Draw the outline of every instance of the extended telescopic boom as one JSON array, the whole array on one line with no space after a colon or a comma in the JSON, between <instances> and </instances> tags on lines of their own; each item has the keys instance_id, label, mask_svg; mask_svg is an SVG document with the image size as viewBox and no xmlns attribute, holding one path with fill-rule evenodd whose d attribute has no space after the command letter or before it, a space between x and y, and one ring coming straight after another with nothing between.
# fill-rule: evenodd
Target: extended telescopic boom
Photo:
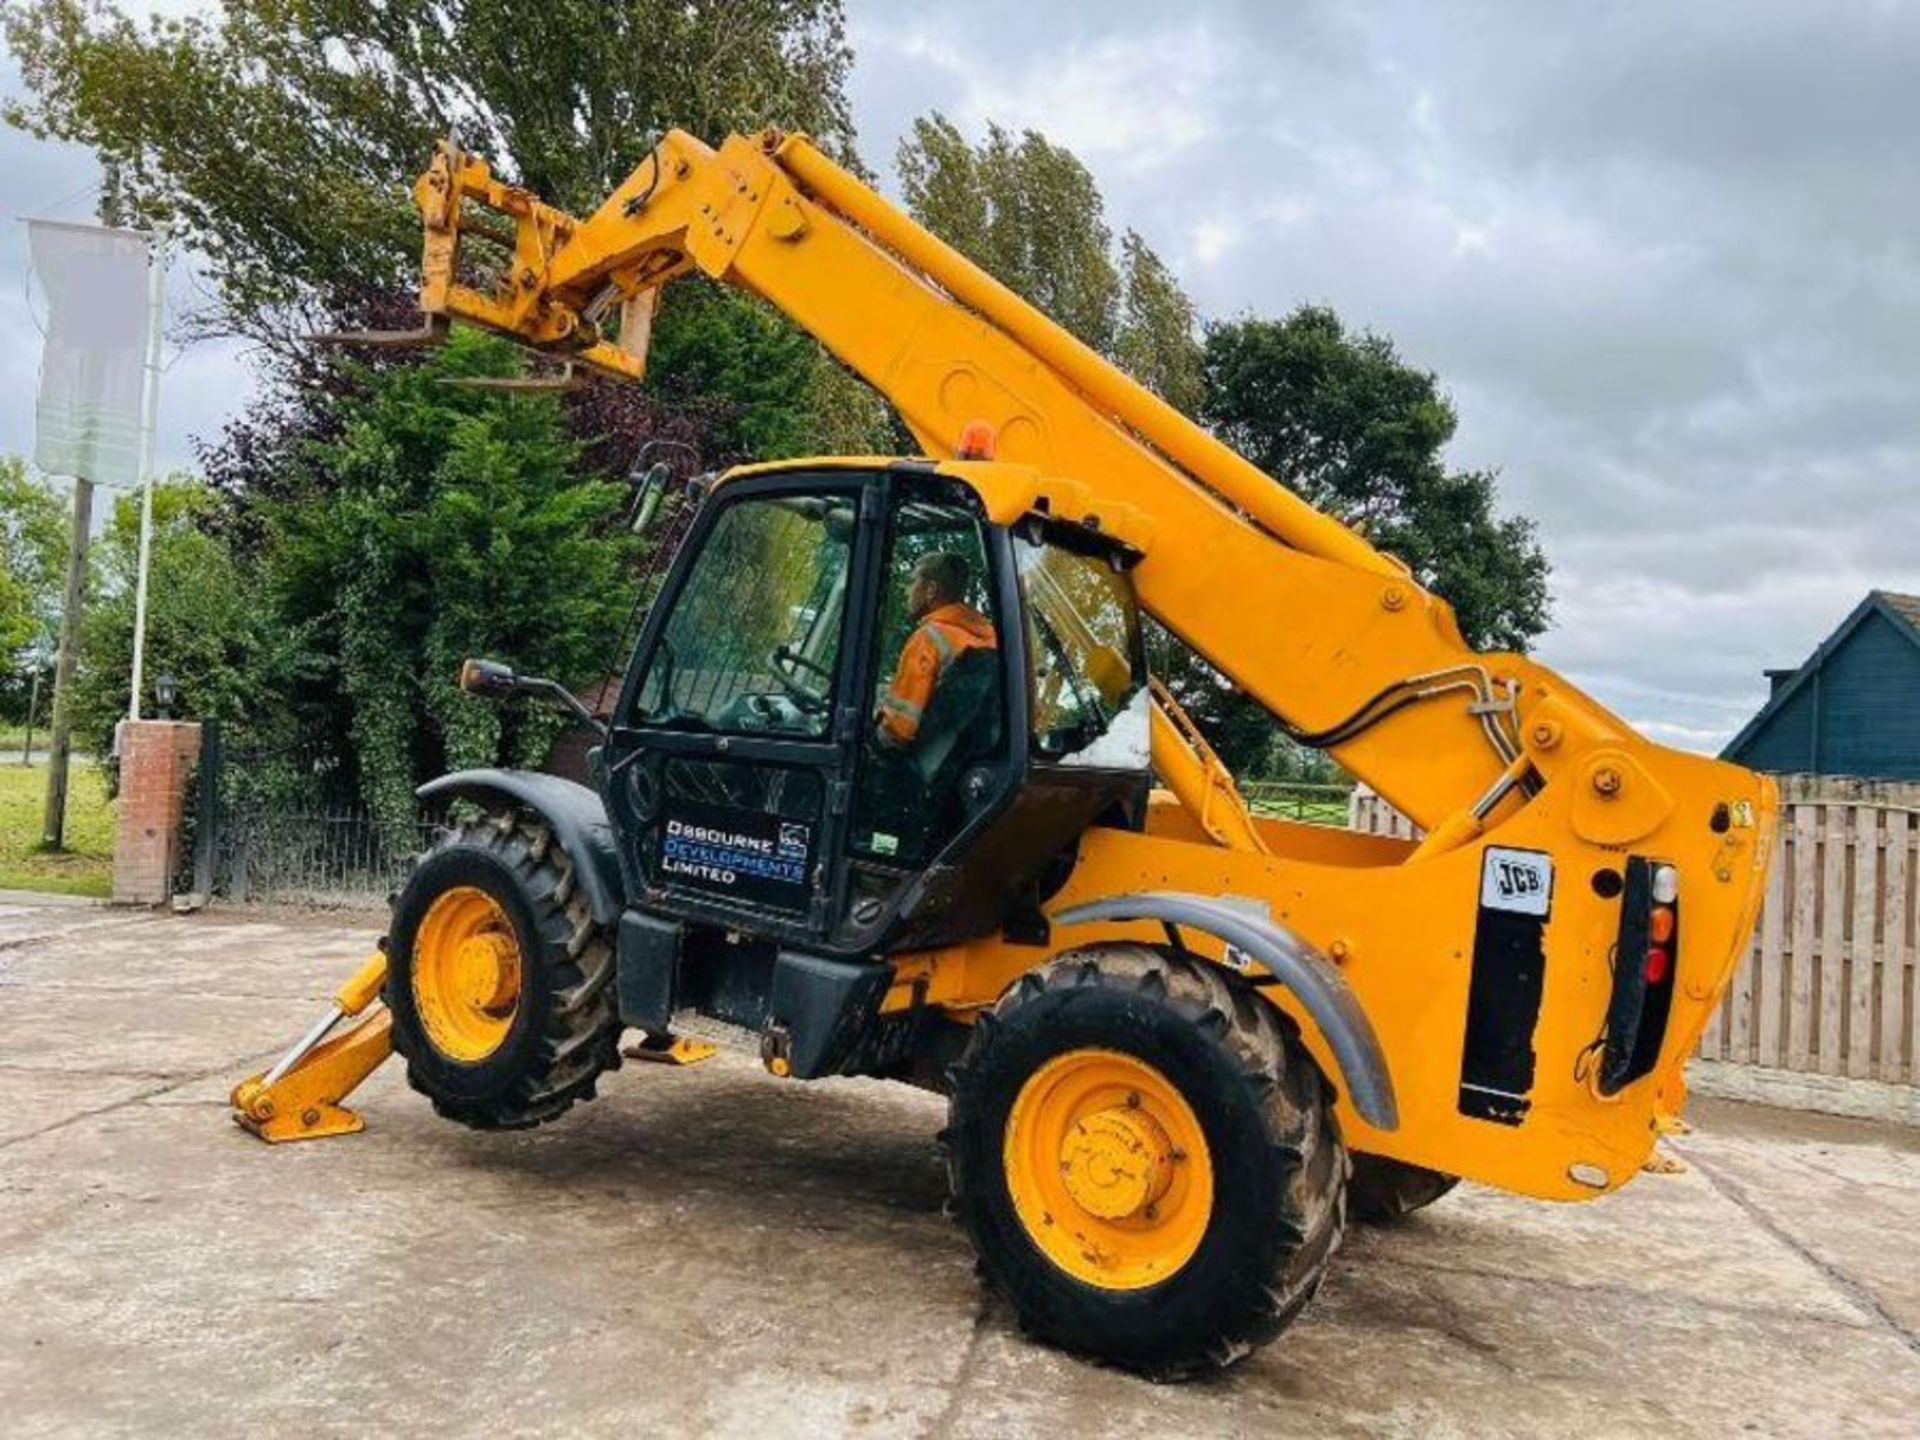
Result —
<instances>
[{"instance_id":1,"label":"extended telescopic boom","mask_svg":"<svg viewBox=\"0 0 1920 1440\"><path fill-rule=\"evenodd\" d=\"M422 305L433 324L460 317L613 374L638 380L658 292L669 279L695 270L763 297L797 322L890 401L930 455L950 458L970 421L992 426L1001 460L1026 462L1089 486L1102 503L1145 515L1153 535L1134 577L1142 607L1271 711L1295 738L1324 748L1446 843L1474 833L1494 812L1532 790L1574 740L1638 742L1619 721L1522 656L1477 656L1461 639L1450 608L1357 534L1307 504L918 225L800 136L729 137L718 150L672 131L592 216L580 220L494 178L487 163L444 144L415 187L426 228ZM467 284L461 240L483 238L497 249L495 286ZM487 222L486 211L511 221L510 232Z\"/></svg>"}]
</instances>

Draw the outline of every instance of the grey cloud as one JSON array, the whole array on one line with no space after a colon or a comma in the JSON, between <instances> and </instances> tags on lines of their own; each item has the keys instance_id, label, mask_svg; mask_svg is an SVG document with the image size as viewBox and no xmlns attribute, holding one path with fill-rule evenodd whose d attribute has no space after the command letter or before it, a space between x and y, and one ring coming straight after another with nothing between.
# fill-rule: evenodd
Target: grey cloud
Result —
<instances>
[{"instance_id":1,"label":"grey cloud","mask_svg":"<svg viewBox=\"0 0 1920 1440\"><path fill-rule=\"evenodd\" d=\"M1541 652L1662 739L1714 748L1765 698L1761 668L1797 663L1871 585L1920 589L1920 163L1911 144L1920 120L1920 7L1868 3L1557 7L1474 4L969 5L966 19L853 0L863 63L897 46L957 57L962 32L995 36L992 67L949 66L969 98L946 102L960 118L1034 125L1062 138L1116 106L1090 56L1118 68L1129 47L1177 73L1135 98L1137 123L1077 138L1116 215L1162 249L1209 313L1278 312L1312 299L1394 336L1408 357L1439 372L1462 410L1454 462L1500 469L1505 502L1538 518L1556 566L1556 623ZM915 108L872 94L856 76L858 116L870 141L897 131ZM1178 143L1130 152L1125 137L1164 116Z\"/></svg>"}]
</instances>

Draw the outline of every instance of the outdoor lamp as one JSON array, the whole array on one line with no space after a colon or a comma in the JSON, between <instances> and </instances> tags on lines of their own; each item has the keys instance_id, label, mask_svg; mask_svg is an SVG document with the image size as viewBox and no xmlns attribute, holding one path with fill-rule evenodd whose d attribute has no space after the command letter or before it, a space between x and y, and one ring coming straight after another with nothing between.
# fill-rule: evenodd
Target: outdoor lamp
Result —
<instances>
[{"instance_id":1,"label":"outdoor lamp","mask_svg":"<svg viewBox=\"0 0 1920 1440\"><path fill-rule=\"evenodd\" d=\"M170 672L163 672L156 676L154 683L154 691L160 714L159 719L168 720L172 719L171 711L178 694L178 682Z\"/></svg>"}]
</instances>

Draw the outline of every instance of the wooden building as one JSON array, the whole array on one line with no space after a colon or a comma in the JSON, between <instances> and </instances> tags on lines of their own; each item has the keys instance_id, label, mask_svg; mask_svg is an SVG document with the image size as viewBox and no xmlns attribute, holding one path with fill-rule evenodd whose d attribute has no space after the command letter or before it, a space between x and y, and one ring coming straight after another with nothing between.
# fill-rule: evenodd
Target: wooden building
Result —
<instances>
[{"instance_id":1,"label":"wooden building","mask_svg":"<svg viewBox=\"0 0 1920 1440\"><path fill-rule=\"evenodd\" d=\"M1768 701L1722 752L1724 757L1761 771L1920 781L1920 597L1877 590L1870 593L1805 662L1795 669L1766 671L1773 688Z\"/></svg>"}]
</instances>

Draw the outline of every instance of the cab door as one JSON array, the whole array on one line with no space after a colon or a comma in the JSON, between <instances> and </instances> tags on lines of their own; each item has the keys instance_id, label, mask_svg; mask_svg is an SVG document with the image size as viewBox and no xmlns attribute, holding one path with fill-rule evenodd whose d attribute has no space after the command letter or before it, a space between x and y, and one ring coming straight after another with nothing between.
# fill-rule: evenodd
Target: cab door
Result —
<instances>
[{"instance_id":1,"label":"cab door","mask_svg":"<svg viewBox=\"0 0 1920 1440\"><path fill-rule=\"evenodd\" d=\"M605 795L649 907L781 939L817 938L826 927L843 862L847 777L863 707L852 695L866 628L848 621L871 611L875 477L855 472L753 478L725 485L704 509L643 632L606 747Z\"/></svg>"}]
</instances>

